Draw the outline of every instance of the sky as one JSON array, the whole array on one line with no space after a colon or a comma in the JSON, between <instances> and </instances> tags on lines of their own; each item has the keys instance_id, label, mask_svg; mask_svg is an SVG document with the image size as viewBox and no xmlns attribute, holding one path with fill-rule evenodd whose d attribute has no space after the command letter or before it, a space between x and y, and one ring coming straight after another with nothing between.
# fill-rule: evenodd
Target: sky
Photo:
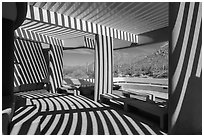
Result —
<instances>
[{"instance_id":1,"label":"sky","mask_svg":"<svg viewBox=\"0 0 204 137\"><path fill-rule=\"evenodd\" d=\"M85 64L94 62L94 50L88 49L76 49L78 50L74 49L76 50L66 50L66 51L64 50L63 58L64 64L64 66L70 66L83 65L87 65Z\"/></svg>"},{"instance_id":2,"label":"sky","mask_svg":"<svg viewBox=\"0 0 204 137\"><path fill-rule=\"evenodd\" d=\"M81 37L78 37L70 39L65 39L64 42L64 47L82 47L84 45L84 41L83 36L79 36ZM114 46L114 48L117 48L126 47L132 44L130 43L132 42L116 39L113 40ZM89 38L94 39L94 37L92 36L88 36Z\"/></svg>"}]
</instances>

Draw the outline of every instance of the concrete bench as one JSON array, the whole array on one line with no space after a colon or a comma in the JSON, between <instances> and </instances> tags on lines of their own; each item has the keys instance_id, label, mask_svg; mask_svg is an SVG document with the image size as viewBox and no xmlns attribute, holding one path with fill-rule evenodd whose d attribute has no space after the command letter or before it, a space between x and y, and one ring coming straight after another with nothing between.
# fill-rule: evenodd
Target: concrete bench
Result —
<instances>
[{"instance_id":1,"label":"concrete bench","mask_svg":"<svg viewBox=\"0 0 204 137\"><path fill-rule=\"evenodd\" d=\"M161 129L165 129L166 127L165 123L167 123L167 118L168 120L167 114L167 110L166 106L158 105L154 103L143 101L142 101L135 99L129 99L131 100L126 100L124 105L124 109L125 111L129 111L131 106L132 107L133 107L139 110L143 110L141 111L151 114L155 116L158 116L160 120L160 127Z\"/></svg>"},{"instance_id":2,"label":"concrete bench","mask_svg":"<svg viewBox=\"0 0 204 137\"><path fill-rule=\"evenodd\" d=\"M160 104L167 104L168 100L160 97L156 97L155 95L148 93L141 93L136 91L132 92L134 91L122 90L121 91L123 95L124 96L130 98L131 98L131 95L136 96L138 97L133 97L140 100L141 100L150 102Z\"/></svg>"},{"instance_id":3,"label":"concrete bench","mask_svg":"<svg viewBox=\"0 0 204 137\"><path fill-rule=\"evenodd\" d=\"M160 120L160 127L161 129L165 129L166 127L165 123L167 123L167 110L166 106L159 105L155 103L152 100L148 99L145 101L140 100L136 99L130 98L130 96L129 92L122 92L125 93L121 96L122 95L108 94L101 94L100 97L100 102L102 103L106 103L110 102L110 100L122 102L124 103L124 109L125 111L129 111L131 106L137 109L155 116L158 116ZM145 96L145 97L149 98L149 96L144 94L141 94L141 96Z\"/></svg>"},{"instance_id":4,"label":"concrete bench","mask_svg":"<svg viewBox=\"0 0 204 137\"><path fill-rule=\"evenodd\" d=\"M153 94L143 93L137 92L133 92L125 90L122 90L123 97L124 96L128 98L131 98L131 95L139 96L144 98L144 101L155 101L155 96Z\"/></svg>"},{"instance_id":5,"label":"concrete bench","mask_svg":"<svg viewBox=\"0 0 204 137\"><path fill-rule=\"evenodd\" d=\"M160 123L160 128L162 129L166 129L167 117L167 110L166 106L159 105L148 99L149 100L144 101L136 99L130 98L129 94L128 92L124 92L124 94L122 95L108 94L108 93L100 95L100 102L102 103L106 103L110 102L110 100L122 102L124 105L124 109L125 111L129 111L131 106L139 110L141 110L146 113L159 117ZM148 95L142 94L140 95L148 98Z\"/></svg>"},{"instance_id":6,"label":"concrete bench","mask_svg":"<svg viewBox=\"0 0 204 137\"><path fill-rule=\"evenodd\" d=\"M100 94L100 102L102 103L106 103L110 102L110 100L122 102L126 102L125 101L127 98L123 96L119 95L111 94L108 93L104 94Z\"/></svg>"}]
</instances>

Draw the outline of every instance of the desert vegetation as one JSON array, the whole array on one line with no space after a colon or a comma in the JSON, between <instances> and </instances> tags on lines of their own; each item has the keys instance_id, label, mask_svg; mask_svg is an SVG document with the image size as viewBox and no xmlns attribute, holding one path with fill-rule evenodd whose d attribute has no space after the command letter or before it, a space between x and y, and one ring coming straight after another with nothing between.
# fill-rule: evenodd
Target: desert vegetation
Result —
<instances>
[{"instance_id":1,"label":"desert vegetation","mask_svg":"<svg viewBox=\"0 0 204 137\"><path fill-rule=\"evenodd\" d=\"M127 55L121 55L121 53L115 52L114 53L114 77L119 77L117 76L124 77L148 77L167 78L168 76L168 44L165 45L160 48L160 49L155 51L151 54L146 56L136 57L130 57Z\"/></svg>"}]
</instances>

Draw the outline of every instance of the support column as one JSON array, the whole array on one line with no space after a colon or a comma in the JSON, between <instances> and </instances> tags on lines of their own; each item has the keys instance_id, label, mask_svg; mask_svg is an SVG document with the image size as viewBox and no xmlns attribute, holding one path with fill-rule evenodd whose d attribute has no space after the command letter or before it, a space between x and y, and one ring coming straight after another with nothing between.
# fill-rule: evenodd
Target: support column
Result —
<instances>
[{"instance_id":1,"label":"support column","mask_svg":"<svg viewBox=\"0 0 204 137\"><path fill-rule=\"evenodd\" d=\"M54 44L50 44L49 59L49 80L51 84L51 92L54 93L55 93L57 88L61 87L62 83L63 75L63 51L62 47L63 47L62 43L59 42L60 41L59 39L58 43L57 43L57 39L56 41L57 44Z\"/></svg>"},{"instance_id":2,"label":"support column","mask_svg":"<svg viewBox=\"0 0 204 137\"><path fill-rule=\"evenodd\" d=\"M14 79L14 42L13 44L14 38L14 30L21 25L22 21L24 20L27 9L25 7L28 5L25 3L5 2L3 2L2 5L2 111L2 124L3 122L2 129L2 134L9 134L8 131L8 125L12 117L12 111L14 107L13 95Z\"/></svg>"},{"instance_id":3,"label":"support column","mask_svg":"<svg viewBox=\"0 0 204 137\"><path fill-rule=\"evenodd\" d=\"M95 85L94 100L96 101L100 100L100 94L108 93L112 93L113 76L112 71L113 73L113 38L108 36L98 35L99 34L95 35L96 44L95 49Z\"/></svg>"},{"instance_id":4,"label":"support column","mask_svg":"<svg viewBox=\"0 0 204 137\"><path fill-rule=\"evenodd\" d=\"M170 78L169 87L169 123L169 134L202 134L202 72L201 56L202 36L202 3L191 3L170 3L169 8L170 15L169 18L171 31L170 50L170 61L169 80Z\"/></svg>"}]
</instances>

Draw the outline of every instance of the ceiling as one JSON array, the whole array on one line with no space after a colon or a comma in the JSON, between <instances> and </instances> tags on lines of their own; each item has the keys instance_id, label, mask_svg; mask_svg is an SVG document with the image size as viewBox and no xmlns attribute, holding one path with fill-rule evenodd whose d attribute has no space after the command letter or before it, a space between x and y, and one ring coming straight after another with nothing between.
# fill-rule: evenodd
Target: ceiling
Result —
<instances>
[{"instance_id":1,"label":"ceiling","mask_svg":"<svg viewBox=\"0 0 204 137\"><path fill-rule=\"evenodd\" d=\"M79 19L90 22L109 27L128 32L135 34L139 34L159 29L160 28L167 27L168 25L168 3L166 2L161 3L157 2L29 2L30 5L37 7L55 12L62 14Z\"/></svg>"}]
</instances>

